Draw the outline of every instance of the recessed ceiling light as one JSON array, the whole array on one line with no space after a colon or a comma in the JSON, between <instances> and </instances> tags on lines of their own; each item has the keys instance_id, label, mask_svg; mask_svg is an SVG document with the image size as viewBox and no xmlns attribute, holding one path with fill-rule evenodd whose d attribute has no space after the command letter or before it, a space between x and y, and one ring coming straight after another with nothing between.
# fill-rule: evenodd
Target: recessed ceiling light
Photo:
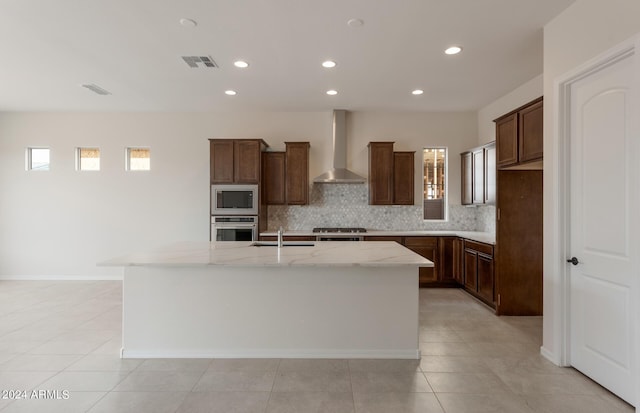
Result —
<instances>
[{"instance_id":1,"label":"recessed ceiling light","mask_svg":"<svg viewBox=\"0 0 640 413\"><path fill-rule=\"evenodd\" d=\"M445 50L445 54L450 55L454 55L460 53L462 50L462 48L458 46L451 46Z\"/></svg>"},{"instance_id":2,"label":"recessed ceiling light","mask_svg":"<svg viewBox=\"0 0 640 413\"><path fill-rule=\"evenodd\" d=\"M322 62L322 66L326 68L332 68L336 66L336 62L329 60Z\"/></svg>"},{"instance_id":3,"label":"recessed ceiling light","mask_svg":"<svg viewBox=\"0 0 640 413\"><path fill-rule=\"evenodd\" d=\"M425 92L424 91L420 89L417 89L410 92L414 95L421 95Z\"/></svg>"},{"instance_id":4,"label":"recessed ceiling light","mask_svg":"<svg viewBox=\"0 0 640 413\"><path fill-rule=\"evenodd\" d=\"M179 21L182 26L190 28L193 28L197 26L197 22L195 20L187 18L181 18Z\"/></svg>"},{"instance_id":5,"label":"recessed ceiling light","mask_svg":"<svg viewBox=\"0 0 640 413\"><path fill-rule=\"evenodd\" d=\"M330 96L336 95L339 93L335 90L329 90L325 93L328 95L332 95Z\"/></svg>"},{"instance_id":6,"label":"recessed ceiling light","mask_svg":"<svg viewBox=\"0 0 640 413\"><path fill-rule=\"evenodd\" d=\"M238 67L239 68L247 68L249 65L246 61L240 60L234 62L234 66Z\"/></svg>"},{"instance_id":7,"label":"recessed ceiling light","mask_svg":"<svg viewBox=\"0 0 640 413\"><path fill-rule=\"evenodd\" d=\"M362 19L355 18L351 18L353 19L348 20L347 24L351 27L359 27L363 26L364 22Z\"/></svg>"},{"instance_id":8,"label":"recessed ceiling light","mask_svg":"<svg viewBox=\"0 0 640 413\"><path fill-rule=\"evenodd\" d=\"M225 93L226 95L233 96L237 94L237 92L233 90L226 90Z\"/></svg>"}]
</instances>

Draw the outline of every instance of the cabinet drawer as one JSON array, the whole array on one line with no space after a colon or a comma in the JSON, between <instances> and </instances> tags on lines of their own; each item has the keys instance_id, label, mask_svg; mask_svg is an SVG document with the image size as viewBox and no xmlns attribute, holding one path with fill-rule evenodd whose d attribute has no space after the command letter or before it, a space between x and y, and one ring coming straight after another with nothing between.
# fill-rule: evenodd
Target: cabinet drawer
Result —
<instances>
[{"instance_id":1,"label":"cabinet drawer","mask_svg":"<svg viewBox=\"0 0 640 413\"><path fill-rule=\"evenodd\" d=\"M405 237L404 245L407 247L423 247L437 249L438 243L438 237Z\"/></svg>"},{"instance_id":2,"label":"cabinet drawer","mask_svg":"<svg viewBox=\"0 0 640 413\"><path fill-rule=\"evenodd\" d=\"M392 241L396 242L401 245L403 245L402 240L404 239L400 236L365 236L363 241Z\"/></svg>"},{"instance_id":3,"label":"cabinet drawer","mask_svg":"<svg viewBox=\"0 0 640 413\"><path fill-rule=\"evenodd\" d=\"M474 250L480 253L484 254L488 256L493 257L493 245L478 242L469 240L465 240L464 243L464 248Z\"/></svg>"}]
</instances>

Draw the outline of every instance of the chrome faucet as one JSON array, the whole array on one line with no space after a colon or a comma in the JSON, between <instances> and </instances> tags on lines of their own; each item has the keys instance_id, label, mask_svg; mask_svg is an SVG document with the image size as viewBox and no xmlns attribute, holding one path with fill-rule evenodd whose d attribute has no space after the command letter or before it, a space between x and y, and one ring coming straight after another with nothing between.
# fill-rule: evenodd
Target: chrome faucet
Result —
<instances>
[{"instance_id":1,"label":"chrome faucet","mask_svg":"<svg viewBox=\"0 0 640 413\"><path fill-rule=\"evenodd\" d=\"M281 225L277 232L277 244L278 248L281 248L283 245L283 228Z\"/></svg>"}]
</instances>

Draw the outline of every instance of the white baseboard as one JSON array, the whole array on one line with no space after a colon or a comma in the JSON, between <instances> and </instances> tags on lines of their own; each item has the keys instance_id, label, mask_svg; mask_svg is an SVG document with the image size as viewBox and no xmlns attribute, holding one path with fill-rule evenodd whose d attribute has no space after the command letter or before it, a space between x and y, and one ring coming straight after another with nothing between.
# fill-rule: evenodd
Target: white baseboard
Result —
<instances>
[{"instance_id":1,"label":"white baseboard","mask_svg":"<svg viewBox=\"0 0 640 413\"><path fill-rule=\"evenodd\" d=\"M99 281L116 280L123 281L123 274L106 275L8 275L0 275L0 281L41 281Z\"/></svg>"},{"instance_id":2,"label":"white baseboard","mask_svg":"<svg viewBox=\"0 0 640 413\"><path fill-rule=\"evenodd\" d=\"M561 364L559 360L554 354L554 353L548 350L543 346L541 346L540 349L540 354L551 362L556 365L561 366Z\"/></svg>"},{"instance_id":3,"label":"white baseboard","mask_svg":"<svg viewBox=\"0 0 640 413\"><path fill-rule=\"evenodd\" d=\"M153 358L311 358L344 359L420 359L420 350L376 350L322 349L219 349L186 351L173 349L145 351L146 350L128 350L121 348L121 358L142 358L146 359Z\"/></svg>"}]
</instances>

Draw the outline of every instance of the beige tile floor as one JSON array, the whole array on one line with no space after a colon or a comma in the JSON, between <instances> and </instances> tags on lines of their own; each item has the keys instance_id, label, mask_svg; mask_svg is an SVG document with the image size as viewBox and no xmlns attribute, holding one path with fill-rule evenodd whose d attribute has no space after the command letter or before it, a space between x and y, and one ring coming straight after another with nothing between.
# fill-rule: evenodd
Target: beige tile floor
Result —
<instances>
[{"instance_id":1,"label":"beige tile floor","mask_svg":"<svg viewBox=\"0 0 640 413\"><path fill-rule=\"evenodd\" d=\"M541 317L512 318L496 316L464 292L457 290L420 290L420 334L421 360L213 359L149 359L123 360L118 357L121 334L121 283L114 281L75 282L19 281L0 281L0 390L36 390L69 391L69 399L36 398L25 400L0 400L0 412L119 412L209 412L312 413L373 412L388 413L419 412L474 413L493 412L586 413L633 412L631 407L573 369L557 367L540 357Z\"/></svg>"}]
</instances>

